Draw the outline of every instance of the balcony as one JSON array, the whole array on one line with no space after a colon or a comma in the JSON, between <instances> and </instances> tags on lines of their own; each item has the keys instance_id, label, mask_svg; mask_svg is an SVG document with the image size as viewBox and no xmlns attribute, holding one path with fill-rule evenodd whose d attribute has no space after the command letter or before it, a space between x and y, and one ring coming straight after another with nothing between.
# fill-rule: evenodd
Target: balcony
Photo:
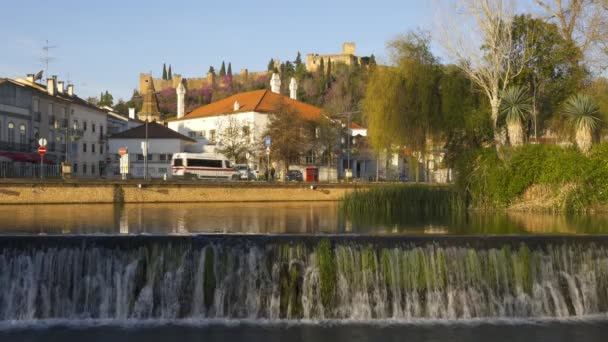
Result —
<instances>
[{"instance_id":1,"label":"balcony","mask_svg":"<svg viewBox=\"0 0 608 342\"><path fill-rule=\"evenodd\" d=\"M14 142L0 141L0 151L6 151L27 152L33 152L33 148L30 144L26 144Z\"/></svg>"}]
</instances>

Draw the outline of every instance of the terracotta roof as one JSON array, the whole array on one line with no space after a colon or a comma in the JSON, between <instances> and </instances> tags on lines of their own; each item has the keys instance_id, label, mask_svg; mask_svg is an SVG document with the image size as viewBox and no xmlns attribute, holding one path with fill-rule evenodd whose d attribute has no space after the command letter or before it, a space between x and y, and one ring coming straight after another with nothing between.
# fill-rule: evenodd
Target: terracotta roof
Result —
<instances>
[{"instance_id":1,"label":"terracotta roof","mask_svg":"<svg viewBox=\"0 0 608 342\"><path fill-rule=\"evenodd\" d=\"M365 128L353 122L351 122L350 127L352 129L365 129Z\"/></svg>"},{"instance_id":2,"label":"terracotta roof","mask_svg":"<svg viewBox=\"0 0 608 342\"><path fill-rule=\"evenodd\" d=\"M177 139L189 141L196 142L196 140L183 135L165 126L155 122L149 122L147 126L147 135L148 139ZM145 139L146 135L146 124L141 125L133 128L113 135L109 139Z\"/></svg>"},{"instance_id":3,"label":"terracotta roof","mask_svg":"<svg viewBox=\"0 0 608 342\"><path fill-rule=\"evenodd\" d=\"M253 91L236 94L224 99L197 108L180 119L176 120L184 120L202 117L206 117L247 112L272 113L276 112L280 105L285 105L298 112L307 120L318 120L322 112L321 108L292 99L286 96L274 93L268 90L256 90ZM234 108L235 101L239 102L239 109L235 111Z\"/></svg>"}]
</instances>

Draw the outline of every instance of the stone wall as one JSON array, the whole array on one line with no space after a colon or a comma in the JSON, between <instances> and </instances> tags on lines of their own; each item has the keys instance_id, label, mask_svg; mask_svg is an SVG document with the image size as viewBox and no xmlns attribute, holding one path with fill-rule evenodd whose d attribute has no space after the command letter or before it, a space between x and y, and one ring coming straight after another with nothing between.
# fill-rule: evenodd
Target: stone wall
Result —
<instances>
[{"instance_id":1,"label":"stone wall","mask_svg":"<svg viewBox=\"0 0 608 342\"><path fill-rule=\"evenodd\" d=\"M89 203L109 203L122 202L126 203L197 202L261 202L284 201L338 201L346 194L358 187L351 185L321 185L312 190L309 185L300 184L296 185L270 185L246 184L240 185L224 184L145 184L141 187L134 183L66 184L7 184L0 184L0 204L66 204Z\"/></svg>"},{"instance_id":2,"label":"stone wall","mask_svg":"<svg viewBox=\"0 0 608 342\"><path fill-rule=\"evenodd\" d=\"M141 73L139 77L139 90L140 94L144 94L147 89L147 85L146 80L152 80L155 91L159 92L171 88L175 89L184 78L179 74L174 74L172 80L165 80L158 78L153 78L150 73ZM208 74L207 77L201 78L185 78L185 85L188 90L200 89L208 84L220 80L217 76L214 78ZM242 85L250 79L253 79L262 76L268 75L270 72L266 71L256 72L250 72L246 69L242 69L239 74L233 74L233 82L237 83Z\"/></svg>"}]
</instances>

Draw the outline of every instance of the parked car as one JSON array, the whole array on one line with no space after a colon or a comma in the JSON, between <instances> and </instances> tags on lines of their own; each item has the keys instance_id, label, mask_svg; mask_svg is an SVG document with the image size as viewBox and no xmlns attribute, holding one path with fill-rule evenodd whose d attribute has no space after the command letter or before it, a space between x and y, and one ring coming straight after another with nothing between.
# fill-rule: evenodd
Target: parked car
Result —
<instances>
[{"instance_id":1,"label":"parked car","mask_svg":"<svg viewBox=\"0 0 608 342\"><path fill-rule=\"evenodd\" d=\"M238 172L240 181L241 180L249 180L256 179L255 175L251 172L250 168L245 164L235 164L235 170Z\"/></svg>"},{"instance_id":2,"label":"parked car","mask_svg":"<svg viewBox=\"0 0 608 342\"><path fill-rule=\"evenodd\" d=\"M303 181L303 175L301 171L299 170L289 170L286 175L287 181L296 181L300 182Z\"/></svg>"}]
</instances>

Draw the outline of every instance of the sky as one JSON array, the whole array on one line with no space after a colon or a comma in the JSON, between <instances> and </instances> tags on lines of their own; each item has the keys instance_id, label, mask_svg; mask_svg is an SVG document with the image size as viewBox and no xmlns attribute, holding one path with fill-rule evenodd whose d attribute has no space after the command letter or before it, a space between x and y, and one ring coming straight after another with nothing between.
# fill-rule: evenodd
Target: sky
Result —
<instances>
[{"instance_id":1,"label":"sky","mask_svg":"<svg viewBox=\"0 0 608 342\"><path fill-rule=\"evenodd\" d=\"M303 57L308 53L340 53L342 42L353 41L357 44L357 55L364 56L374 54L380 62L386 58L385 43L400 34L415 29L432 29L433 15L432 1L398 0L323 0L292 1L258 0L163 0L103 0L0 0L0 77L20 77L45 69L43 47L48 39L50 47L49 75L58 75L58 80L70 80L75 86L75 93L81 97L98 96L100 92L108 90L114 97L128 100L137 86L139 73L152 71L155 77L161 77L163 63L171 64L173 72L187 77L203 77L212 64L218 71L222 61L231 62L234 73L245 67L253 72L265 70L270 58L293 61L299 50Z\"/></svg>"}]
</instances>

